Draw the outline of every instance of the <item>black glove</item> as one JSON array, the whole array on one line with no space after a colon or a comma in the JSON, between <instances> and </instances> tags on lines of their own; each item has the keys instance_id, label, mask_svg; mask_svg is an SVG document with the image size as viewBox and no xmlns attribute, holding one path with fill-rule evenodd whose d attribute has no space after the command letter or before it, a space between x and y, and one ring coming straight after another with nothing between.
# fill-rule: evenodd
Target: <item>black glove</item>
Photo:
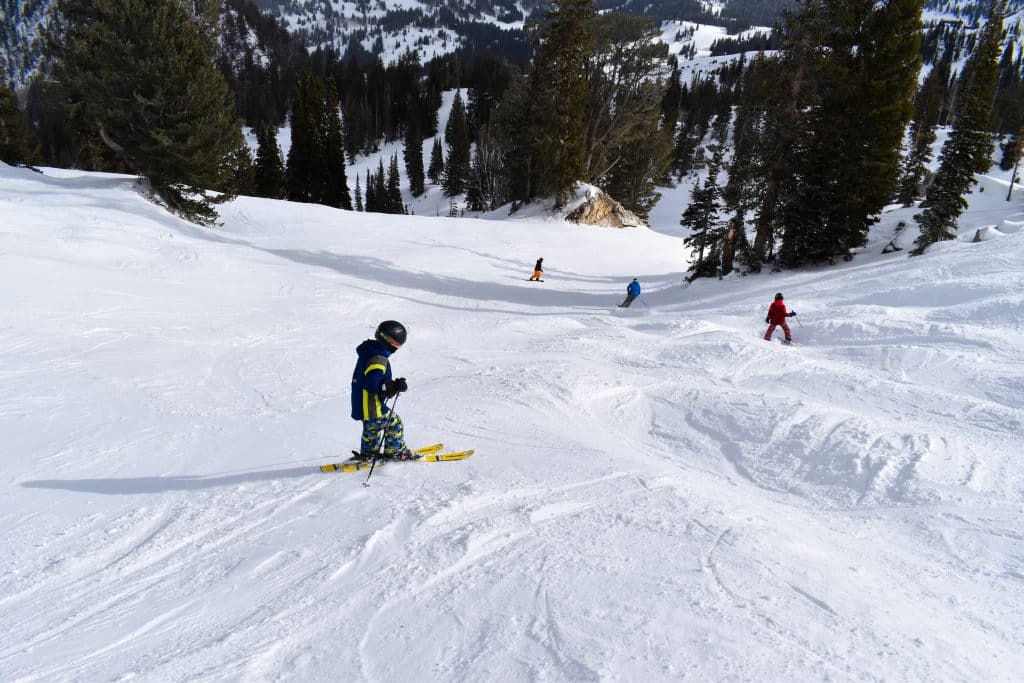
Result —
<instances>
[{"instance_id":1,"label":"black glove","mask_svg":"<svg viewBox=\"0 0 1024 683\"><path fill-rule=\"evenodd\" d=\"M768 317L766 317L765 321L766 325L768 323L770 323L770 316Z\"/></svg>"},{"instance_id":2,"label":"black glove","mask_svg":"<svg viewBox=\"0 0 1024 683\"><path fill-rule=\"evenodd\" d=\"M791 317L793 317L797 316L797 313L794 311L793 311L789 313L790 318Z\"/></svg>"},{"instance_id":3,"label":"black glove","mask_svg":"<svg viewBox=\"0 0 1024 683\"><path fill-rule=\"evenodd\" d=\"M383 380L381 384L381 394L387 399L408 390L408 386L406 380L403 378L398 378L394 380Z\"/></svg>"}]
</instances>

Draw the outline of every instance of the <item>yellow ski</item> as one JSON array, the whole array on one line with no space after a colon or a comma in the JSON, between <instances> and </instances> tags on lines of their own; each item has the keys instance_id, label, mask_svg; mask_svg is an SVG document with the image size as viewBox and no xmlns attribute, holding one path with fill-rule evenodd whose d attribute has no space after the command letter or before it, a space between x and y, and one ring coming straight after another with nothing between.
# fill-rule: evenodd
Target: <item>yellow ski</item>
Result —
<instances>
[{"instance_id":1,"label":"yellow ski","mask_svg":"<svg viewBox=\"0 0 1024 683\"><path fill-rule=\"evenodd\" d=\"M384 459L378 460L376 466L380 467L390 462L410 463L429 462L447 462L467 459L475 453L474 449L456 452L437 453L435 449L424 453L424 449L418 449L414 452L423 454L423 457L415 460L408 460L392 461ZM344 472L356 472L370 470L371 462L361 461L363 462L340 463L324 465L320 469L325 472L339 471Z\"/></svg>"},{"instance_id":2,"label":"yellow ski","mask_svg":"<svg viewBox=\"0 0 1024 683\"><path fill-rule=\"evenodd\" d=\"M353 471L359 471L357 465L365 465L365 469L369 468L369 462L345 462L341 463L331 463L320 466L321 471L325 472L342 471L350 472ZM425 456L435 454L441 451L444 447L444 443L438 443L413 450L416 453ZM378 465L383 462L379 460Z\"/></svg>"}]
</instances>

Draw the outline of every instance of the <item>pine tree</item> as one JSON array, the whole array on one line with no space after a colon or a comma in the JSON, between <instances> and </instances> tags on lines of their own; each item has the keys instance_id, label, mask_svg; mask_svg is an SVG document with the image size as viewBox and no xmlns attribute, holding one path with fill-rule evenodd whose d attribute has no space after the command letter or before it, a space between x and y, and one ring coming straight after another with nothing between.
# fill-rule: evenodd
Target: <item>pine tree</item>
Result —
<instances>
[{"instance_id":1,"label":"pine tree","mask_svg":"<svg viewBox=\"0 0 1024 683\"><path fill-rule=\"evenodd\" d=\"M408 122L403 152L406 172L409 183L410 191L413 197L417 197L423 194L425 190L425 183L422 152L423 138L420 132L420 124L418 120L414 119Z\"/></svg>"},{"instance_id":2,"label":"pine tree","mask_svg":"<svg viewBox=\"0 0 1024 683\"><path fill-rule=\"evenodd\" d=\"M397 153L392 156L389 168L386 187L387 205L387 213L399 214L404 213L403 202L400 185L400 179L398 159Z\"/></svg>"},{"instance_id":3,"label":"pine tree","mask_svg":"<svg viewBox=\"0 0 1024 683\"><path fill-rule=\"evenodd\" d=\"M761 181L763 188L755 217L755 237L748 264L751 271L757 272L771 256L778 231L784 223L781 216L781 207L784 197L792 193L795 157L792 152L805 146L801 138L805 131L799 120L801 114L812 100L813 73L827 30L826 20L823 14L823 0L799 0L800 11L787 20L781 59L772 68L764 70L763 77L777 86L766 91L760 156L762 160Z\"/></svg>"},{"instance_id":4,"label":"pine tree","mask_svg":"<svg viewBox=\"0 0 1024 683\"><path fill-rule=\"evenodd\" d=\"M323 130L326 173L323 177L321 203L337 208L352 210L352 202L347 183L344 142L339 106L339 98L335 84L331 82L328 93L321 126Z\"/></svg>"},{"instance_id":5,"label":"pine tree","mask_svg":"<svg viewBox=\"0 0 1024 683\"><path fill-rule=\"evenodd\" d=\"M562 207L571 195L577 182L586 177L586 162L584 113L587 85L584 63L594 44L587 26L596 13L593 0L553 0L553 9L547 12L531 75L533 102L530 113L534 119L538 134L532 141L530 153L537 175L536 196L554 197L556 207Z\"/></svg>"},{"instance_id":6,"label":"pine tree","mask_svg":"<svg viewBox=\"0 0 1024 683\"><path fill-rule=\"evenodd\" d=\"M365 212L377 212L379 209L374 179L369 169L366 171L366 181L365 185L366 189L365 198Z\"/></svg>"},{"instance_id":7,"label":"pine tree","mask_svg":"<svg viewBox=\"0 0 1024 683\"><path fill-rule=\"evenodd\" d=\"M257 127L257 140L258 146L255 167L255 196L277 199L284 198L284 168L281 156L281 152L276 140L277 128L268 124Z\"/></svg>"},{"instance_id":8,"label":"pine tree","mask_svg":"<svg viewBox=\"0 0 1024 683\"><path fill-rule=\"evenodd\" d=\"M373 179L374 184L375 204L375 211L383 213L391 213L390 198L387 191L385 172L383 165L383 159L380 157L377 171Z\"/></svg>"},{"instance_id":9,"label":"pine tree","mask_svg":"<svg viewBox=\"0 0 1024 683\"><path fill-rule=\"evenodd\" d=\"M360 183L360 178L358 174L356 177L355 200L355 211L361 212L365 210L364 209L361 190Z\"/></svg>"},{"instance_id":10,"label":"pine tree","mask_svg":"<svg viewBox=\"0 0 1024 683\"><path fill-rule=\"evenodd\" d=\"M32 159L29 143L29 130L24 115L15 104L12 92L0 81L0 161L11 165L31 163Z\"/></svg>"},{"instance_id":11,"label":"pine tree","mask_svg":"<svg viewBox=\"0 0 1024 683\"><path fill-rule=\"evenodd\" d=\"M240 121L234 114L234 99L212 58L213 37L203 33L177 0L61 0L64 33L55 76L67 92L81 124L80 136L103 143L124 167L147 178L156 192L173 208L187 216L203 222L212 221L216 214L204 191L229 189L236 174L231 162L244 143Z\"/></svg>"},{"instance_id":12,"label":"pine tree","mask_svg":"<svg viewBox=\"0 0 1024 683\"><path fill-rule=\"evenodd\" d=\"M905 127L910 117L920 59L920 25L923 0L892 0L884 4L869 0L823 0L821 9L827 31L818 34L822 49L810 66L815 86L812 100L801 109L797 121L799 139L793 145L787 191L779 196L779 212L784 228L779 256L782 264L791 267L822 260L833 262L837 257L852 258L852 249L865 245L868 231L894 193L900 170L899 152Z\"/></svg>"},{"instance_id":13,"label":"pine tree","mask_svg":"<svg viewBox=\"0 0 1024 683\"><path fill-rule=\"evenodd\" d=\"M522 74L515 74L493 115L492 134L495 144L503 152L503 183L508 189L508 196L513 201L512 212L535 196L537 184L537 167L534 157L533 141L539 133L540 118L532 115L535 103L529 78Z\"/></svg>"},{"instance_id":14,"label":"pine tree","mask_svg":"<svg viewBox=\"0 0 1024 683\"><path fill-rule=\"evenodd\" d=\"M323 127L324 111L321 87L310 72L301 74L297 82L291 118L291 144L288 155L287 168L287 198L292 201L311 203L320 203L323 199L324 179L327 174L327 162L326 145Z\"/></svg>"},{"instance_id":15,"label":"pine tree","mask_svg":"<svg viewBox=\"0 0 1024 683\"><path fill-rule=\"evenodd\" d=\"M440 184L444 171L444 167L443 150L440 135L435 135L430 160L427 172L427 176L434 185Z\"/></svg>"},{"instance_id":16,"label":"pine tree","mask_svg":"<svg viewBox=\"0 0 1024 683\"><path fill-rule=\"evenodd\" d=\"M917 198L921 197L928 171L928 165L932 156L932 146L936 138L935 129L919 121L914 124L911 129L911 148L904 163L903 171L897 192L896 199L906 207L910 207Z\"/></svg>"},{"instance_id":17,"label":"pine tree","mask_svg":"<svg viewBox=\"0 0 1024 683\"><path fill-rule=\"evenodd\" d=\"M673 136L679 119L682 99L682 93L679 67L677 62L673 61L671 75L669 76L666 91L661 104L663 120L663 127Z\"/></svg>"},{"instance_id":18,"label":"pine tree","mask_svg":"<svg viewBox=\"0 0 1024 683\"><path fill-rule=\"evenodd\" d=\"M237 149L230 159L230 164L234 171L233 181L228 188L229 192L236 195L255 196L255 168L252 153L246 144Z\"/></svg>"},{"instance_id":19,"label":"pine tree","mask_svg":"<svg viewBox=\"0 0 1024 683\"><path fill-rule=\"evenodd\" d=\"M1022 56L1014 57L1019 47L1012 41L1007 41L1000 64L992 117L992 131L1003 134L1015 134L1024 124L1024 67Z\"/></svg>"},{"instance_id":20,"label":"pine tree","mask_svg":"<svg viewBox=\"0 0 1024 683\"><path fill-rule=\"evenodd\" d=\"M878 219L885 205L889 203L900 176L900 149L906 126L914 111L913 102L921 64L920 53L923 0L891 0L880 6L867 1L869 23L854 34L853 65L856 86L846 105L850 118L848 139L852 149L843 147L840 159L842 172L836 182L842 202L833 208L829 219L839 236L834 256L849 255L849 250L866 244L869 229Z\"/></svg>"},{"instance_id":21,"label":"pine tree","mask_svg":"<svg viewBox=\"0 0 1024 683\"><path fill-rule=\"evenodd\" d=\"M1024 125L1022 128L1015 132L1005 143L1001 145L1002 154L999 164L1000 168L1005 171L1009 171L1018 165L1021 155L1021 141L1024 136Z\"/></svg>"},{"instance_id":22,"label":"pine tree","mask_svg":"<svg viewBox=\"0 0 1024 683\"><path fill-rule=\"evenodd\" d=\"M718 275L721 262L720 250L722 225L719 219L720 203L720 191L717 178L721 165L722 151L719 147L715 152L703 185L695 181L690 203L681 216L680 224L691 232L683 241L694 252L690 268L692 274L691 279Z\"/></svg>"},{"instance_id":23,"label":"pine tree","mask_svg":"<svg viewBox=\"0 0 1024 683\"><path fill-rule=\"evenodd\" d=\"M456 91L455 97L444 135L448 145L448 153L444 163L443 186L445 195L450 197L464 193L469 175L470 165L470 153L471 147L465 109L460 93Z\"/></svg>"},{"instance_id":24,"label":"pine tree","mask_svg":"<svg viewBox=\"0 0 1024 683\"><path fill-rule=\"evenodd\" d=\"M670 82L665 79L667 48L656 39L660 32L646 18L609 13L593 17L586 28L591 38L591 50L584 57L583 68L586 77L583 118L585 174L580 179L600 186L638 216L645 218L659 197L656 188L671 159L671 141L675 123L664 124L662 107Z\"/></svg>"},{"instance_id":25,"label":"pine tree","mask_svg":"<svg viewBox=\"0 0 1024 683\"><path fill-rule=\"evenodd\" d=\"M473 211L488 211L496 209L509 201L510 192L505 173L506 165L506 154L500 143L491 134L492 126L482 124L478 133L478 139L466 194L466 204Z\"/></svg>"},{"instance_id":26,"label":"pine tree","mask_svg":"<svg viewBox=\"0 0 1024 683\"><path fill-rule=\"evenodd\" d=\"M925 210L916 216L921 231L911 255L920 255L932 244L940 240L955 239L955 223L968 204L965 196L976 182L975 173L987 170L991 161L992 138L988 128L996 82L1000 43L1006 9L1005 0L990 0L987 19L974 52L965 68L966 76L958 99L959 104L952 130L941 151L938 170L925 198Z\"/></svg>"},{"instance_id":27,"label":"pine tree","mask_svg":"<svg viewBox=\"0 0 1024 683\"><path fill-rule=\"evenodd\" d=\"M756 208L758 199L757 177L758 163L757 148L760 130L759 103L763 99L766 82L762 75L767 67L767 60L762 56L753 60L747 68L739 87L738 99L739 103L733 125L733 153L728 172L728 181L722 191L723 208L731 217L722 236L721 251L721 275L727 275L732 271L737 257L744 263L749 264L752 255L746 232L747 215Z\"/></svg>"},{"instance_id":28,"label":"pine tree","mask_svg":"<svg viewBox=\"0 0 1024 683\"><path fill-rule=\"evenodd\" d=\"M932 68L918 92L914 102L915 112L910 131L910 148L904 162L895 198L906 207L911 206L915 200L922 196L929 173L928 166L932 156L932 146L936 138L935 127L938 123L945 98L952 57L952 50L947 50L938 63Z\"/></svg>"},{"instance_id":29,"label":"pine tree","mask_svg":"<svg viewBox=\"0 0 1024 683\"><path fill-rule=\"evenodd\" d=\"M638 116L622 124L627 126L614 152L616 163L598 180L604 190L641 219L646 220L654 206L660 200L658 185L671 161L672 139L660 125L660 111L656 108L649 108L643 117Z\"/></svg>"}]
</instances>

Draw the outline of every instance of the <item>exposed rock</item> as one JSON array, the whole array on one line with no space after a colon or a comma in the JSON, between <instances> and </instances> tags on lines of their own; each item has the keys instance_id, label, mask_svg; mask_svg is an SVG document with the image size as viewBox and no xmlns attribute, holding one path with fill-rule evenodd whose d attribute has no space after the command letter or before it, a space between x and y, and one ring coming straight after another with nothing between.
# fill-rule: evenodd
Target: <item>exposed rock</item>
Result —
<instances>
[{"instance_id":1,"label":"exposed rock","mask_svg":"<svg viewBox=\"0 0 1024 683\"><path fill-rule=\"evenodd\" d=\"M974 237L972 241L976 243L989 240L1001 236L1001 233L993 227L989 226L983 228L977 229Z\"/></svg>"},{"instance_id":2,"label":"exposed rock","mask_svg":"<svg viewBox=\"0 0 1024 683\"><path fill-rule=\"evenodd\" d=\"M590 187L584 200L566 216L566 220L588 225L622 228L627 227L646 227L645 223L637 216L601 190L597 188Z\"/></svg>"}]
</instances>

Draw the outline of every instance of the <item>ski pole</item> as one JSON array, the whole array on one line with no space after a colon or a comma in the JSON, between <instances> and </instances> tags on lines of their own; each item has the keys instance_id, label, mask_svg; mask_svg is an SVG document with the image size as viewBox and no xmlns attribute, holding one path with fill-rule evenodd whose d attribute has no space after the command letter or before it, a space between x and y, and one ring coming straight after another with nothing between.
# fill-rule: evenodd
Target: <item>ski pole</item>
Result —
<instances>
[{"instance_id":1,"label":"ski pole","mask_svg":"<svg viewBox=\"0 0 1024 683\"><path fill-rule=\"evenodd\" d=\"M370 478L375 468L376 463L382 454L386 441L386 434L391 423L400 393L395 395L392 405L388 407L385 400L385 408L388 408L388 419L381 433L381 437L371 463L371 467L367 477L362 486L368 487Z\"/></svg>"}]
</instances>

